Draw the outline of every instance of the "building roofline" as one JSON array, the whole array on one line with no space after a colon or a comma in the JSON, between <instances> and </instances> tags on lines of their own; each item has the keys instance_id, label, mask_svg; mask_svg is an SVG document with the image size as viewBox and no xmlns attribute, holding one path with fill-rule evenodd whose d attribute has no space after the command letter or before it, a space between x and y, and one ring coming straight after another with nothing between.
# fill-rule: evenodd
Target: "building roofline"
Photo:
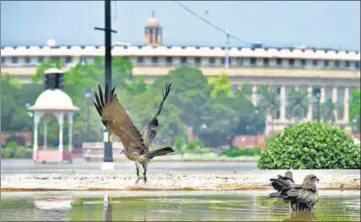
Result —
<instances>
[{"instance_id":1,"label":"building roofline","mask_svg":"<svg viewBox=\"0 0 361 222\"><path fill-rule=\"evenodd\" d=\"M228 48L247 49L256 49L256 48L265 50L272 49L283 50L281 49L290 50L297 50L295 49L304 50L316 50L333 51L356 52L360 52L359 50L339 48L323 47L319 47L307 46L303 48L299 48L294 46L280 46L266 45L262 45L262 47L258 47L240 46L233 45ZM170 45L165 45L157 46L159 47L174 48L172 47L189 48L211 48L209 49L217 48L226 49L226 45L204 45L196 44L192 45L168 44ZM96 48L105 46L102 44L64 44L62 45L57 45L53 48L68 47L66 48L77 47L82 47L80 48L89 47L94 47ZM8 47L14 48L23 47L28 48L33 47L37 47L41 48L49 46L45 44L27 45L16 45L10 44L12 45L1 45L1 49ZM122 47L126 48L131 47L136 47L140 48L147 47L147 45L141 44L131 44L129 45L118 45L115 47ZM156 46L154 48L158 47Z\"/></svg>"}]
</instances>

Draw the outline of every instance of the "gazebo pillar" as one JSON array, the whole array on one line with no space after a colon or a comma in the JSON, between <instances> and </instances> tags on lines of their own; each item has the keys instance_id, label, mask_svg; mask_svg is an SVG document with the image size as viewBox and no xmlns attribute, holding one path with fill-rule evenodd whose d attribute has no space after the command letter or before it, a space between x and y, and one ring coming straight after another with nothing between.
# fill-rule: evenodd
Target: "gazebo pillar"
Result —
<instances>
[{"instance_id":1,"label":"gazebo pillar","mask_svg":"<svg viewBox=\"0 0 361 222\"><path fill-rule=\"evenodd\" d=\"M33 160L34 162L37 158L38 148L38 127L40 119L43 114L44 113L40 112L35 111L34 114L34 118L33 133L34 131L33 140Z\"/></svg>"},{"instance_id":2,"label":"gazebo pillar","mask_svg":"<svg viewBox=\"0 0 361 222\"><path fill-rule=\"evenodd\" d=\"M62 113L56 113L57 121L58 119L59 129L59 144L58 148L59 154L59 161L60 163L63 159L63 128L64 118L64 114Z\"/></svg>"},{"instance_id":3,"label":"gazebo pillar","mask_svg":"<svg viewBox=\"0 0 361 222\"><path fill-rule=\"evenodd\" d=\"M72 135L73 119L73 113L69 113L68 116L68 124L69 122L68 126L69 124L68 128L69 126L68 130L69 136L68 134L69 138L69 152L72 152Z\"/></svg>"},{"instance_id":4,"label":"gazebo pillar","mask_svg":"<svg viewBox=\"0 0 361 222\"><path fill-rule=\"evenodd\" d=\"M47 141L48 135L47 137L48 130L47 125L48 127L48 120L47 116L44 116L43 120L44 128L44 133L43 142L43 146L44 150L47 150L47 145L48 145Z\"/></svg>"}]
</instances>

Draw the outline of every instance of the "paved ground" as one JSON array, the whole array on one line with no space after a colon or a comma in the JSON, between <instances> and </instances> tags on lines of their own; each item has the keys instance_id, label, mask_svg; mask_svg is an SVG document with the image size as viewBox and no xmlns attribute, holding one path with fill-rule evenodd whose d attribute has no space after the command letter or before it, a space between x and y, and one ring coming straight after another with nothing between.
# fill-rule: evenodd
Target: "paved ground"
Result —
<instances>
[{"instance_id":1,"label":"paved ground","mask_svg":"<svg viewBox=\"0 0 361 222\"><path fill-rule=\"evenodd\" d=\"M257 169L256 162L180 162L151 162L149 165L149 170L155 171L159 170L163 171L166 170L168 171L185 172L193 171L200 172L204 171L209 172L240 171L253 170ZM55 170L67 170L71 169L76 170L99 170L101 166L101 162L87 162L82 159L74 159L72 164L54 164L48 163L44 164L36 163L37 164L32 163L32 160L22 159L1 159L1 172L21 171L25 172L30 171ZM115 169L118 171L126 171L135 170L135 166L133 162L127 161L123 162L115 163Z\"/></svg>"}]
</instances>

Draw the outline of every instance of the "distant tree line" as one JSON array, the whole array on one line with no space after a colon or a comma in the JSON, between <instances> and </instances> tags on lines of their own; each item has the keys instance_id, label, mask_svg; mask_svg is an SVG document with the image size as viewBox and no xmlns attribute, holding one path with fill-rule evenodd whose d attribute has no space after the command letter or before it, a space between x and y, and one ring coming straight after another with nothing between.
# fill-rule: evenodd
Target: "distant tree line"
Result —
<instances>
[{"instance_id":1,"label":"distant tree line","mask_svg":"<svg viewBox=\"0 0 361 222\"><path fill-rule=\"evenodd\" d=\"M187 142L186 132L188 128L193 128L193 134L207 146L216 147L227 145L231 147L235 136L263 133L265 128L265 120L267 115L272 115L279 105L279 95L268 85L260 86L258 91L259 97L258 107L254 106L250 100L251 91L249 85L245 84L236 90L232 90L231 81L226 74L220 74L220 76L207 78L198 68L175 68L166 75L158 78L150 85L146 84L143 77L137 77L132 74L133 65L128 58L113 58L112 66L113 84L116 88L121 102L128 111L137 127L143 128L155 112L162 96L162 90L167 82L172 82L172 90L159 118L160 126L154 145L174 144L178 140ZM98 57L94 64L84 65L78 64L65 73L64 80L64 91L70 95L75 105L80 107L80 111L75 114L73 128L75 147L80 147L83 142L93 142L102 140L102 124L91 100L86 99L86 91L95 91L97 83L104 85L104 57ZM43 63L32 78L32 84L23 84L6 74L2 74L2 108L1 116L3 132L18 132L31 130L33 121L26 108L26 103L33 104L38 96L43 90L44 71L51 67L62 68L63 64L58 61L47 60ZM287 109L290 118L295 118L297 123L306 116L308 107L308 95L302 91L293 90L288 96ZM350 110L352 117L357 119L356 127L358 132L360 127L360 91L354 92ZM333 110L337 107L330 100L322 105L322 114L323 120L332 123L335 119ZM48 126L49 143L57 142L58 130L56 119L52 117ZM39 137L43 136L43 125L39 124ZM67 135L67 123L65 120L64 131ZM89 117L87 111L88 105L90 109ZM68 138L64 136L65 144ZM88 131L88 120L90 126Z\"/></svg>"}]
</instances>

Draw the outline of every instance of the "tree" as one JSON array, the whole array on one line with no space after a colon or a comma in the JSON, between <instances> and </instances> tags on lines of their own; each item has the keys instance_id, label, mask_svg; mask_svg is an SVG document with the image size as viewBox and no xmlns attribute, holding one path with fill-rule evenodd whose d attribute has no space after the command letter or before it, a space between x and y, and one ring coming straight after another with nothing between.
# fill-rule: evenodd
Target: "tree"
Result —
<instances>
[{"instance_id":1,"label":"tree","mask_svg":"<svg viewBox=\"0 0 361 222\"><path fill-rule=\"evenodd\" d=\"M36 73L31 78L33 83L38 84L42 84L43 82L45 69L46 70L50 68L56 68L61 69L62 66L63 68L63 64L61 61L57 60L46 60L38 67Z\"/></svg>"},{"instance_id":2,"label":"tree","mask_svg":"<svg viewBox=\"0 0 361 222\"><path fill-rule=\"evenodd\" d=\"M87 101L85 94L88 88L96 91L97 84L103 85L104 81L104 57L100 57L96 59L94 64L76 64L64 73L64 90L72 99L74 104L80 108L80 111L75 113L73 126L74 142L75 147L81 146L81 143L88 140L93 141L97 141L101 140L103 127L100 119L91 101ZM31 129L33 121L28 115L25 105L27 103L34 104L35 100L44 89L43 87L44 71L54 67L61 69L63 66L63 62L56 60L47 60L38 67L36 74L32 78L32 84L22 84L12 78L10 79L8 75L2 74L3 94L2 103L7 105L2 107L2 122L4 131L11 132L26 131ZM144 79L140 78L134 79L132 73L132 64L130 60L126 58L113 58L112 63L113 81L113 85L117 86L117 93L122 96L122 100L126 103L132 94L139 94L146 90ZM58 139L58 125L55 117L51 116L48 125L48 139L49 143L55 143ZM39 137L43 137L43 125L40 121L39 128ZM64 135L68 133L67 122L65 118L64 125ZM87 125L88 120L90 125L90 137L87 137L88 130ZM90 115L88 118L87 107L90 104ZM64 136L64 144L68 143L68 137ZM43 140L39 138L40 145Z\"/></svg>"},{"instance_id":3,"label":"tree","mask_svg":"<svg viewBox=\"0 0 361 222\"><path fill-rule=\"evenodd\" d=\"M167 100L168 104L174 104L181 113L181 119L186 127L192 127L195 135L197 135L201 125L204 123L202 118L203 114L207 112L207 102L209 98L210 92L210 88L207 82L207 79L199 69L193 68L177 68L169 72L168 75L161 78L157 78L151 86L150 90L163 88L166 83L170 81L172 84L172 89Z\"/></svg>"},{"instance_id":4,"label":"tree","mask_svg":"<svg viewBox=\"0 0 361 222\"><path fill-rule=\"evenodd\" d=\"M215 98L221 96L231 97L234 96L231 90L232 84L230 79L227 75L226 73L222 73L220 76L216 77L212 77L208 78L208 83L211 87L211 98Z\"/></svg>"},{"instance_id":5,"label":"tree","mask_svg":"<svg viewBox=\"0 0 361 222\"><path fill-rule=\"evenodd\" d=\"M335 123L336 119L335 112L336 108L337 108L335 103L332 102L332 99L328 99L325 103L322 104L320 108L322 109L320 111L321 115L321 119L331 125L333 125Z\"/></svg>"},{"instance_id":6,"label":"tree","mask_svg":"<svg viewBox=\"0 0 361 222\"><path fill-rule=\"evenodd\" d=\"M352 93L351 100L349 104L350 108L349 107L350 113L350 118L352 126L352 127L356 132L360 132L360 94L360 89L356 89L352 91Z\"/></svg>"},{"instance_id":7,"label":"tree","mask_svg":"<svg viewBox=\"0 0 361 222\"><path fill-rule=\"evenodd\" d=\"M211 102L208 106L209 106L207 113L204 114L204 122L199 131L199 137L204 143L206 145L215 147L227 144L229 144L230 148L233 146L233 140L235 132L239 122L239 118L238 117L237 112L230 107L220 103L215 102Z\"/></svg>"},{"instance_id":8,"label":"tree","mask_svg":"<svg viewBox=\"0 0 361 222\"><path fill-rule=\"evenodd\" d=\"M126 87L129 92L133 95L138 95L146 91L147 91L147 85L146 85L144 77L138 77L132 82L128 84L127 85Z\"/></svg>"},{"instance_id":9,"label":"tree","mask_svg":"<svg viewBox=\"0 0 361 222\"><path fill-rule=\"evenodd\" d=\"M264 111L268 117L269 117L276 114L275 113L278 109L280 105L280 102L279 97L277 94L270 86L266 85L263 85L259 87L258 93L260 97L259 103L259 107L264 110ZM272 129L273 127L274 123L273 125L272 123ZM273 128L272 131L274 131Z\"/></svg>"},{"instance_id":10,"label":"tree","mask_svg":"<svg viewBox=\"0 0 361 222\"><path fill-rule=\"evenodd\" d=\"M230 80L228 76L223 76L215 80L217 80L218 89L223 89L212 95L209 104L209 108L207 112L204 116L209 119L205 125L208 128L203 128L200 133L200 137L207 145L212 146L228 145L229 147L233 147L233 141L235 136L240 135L248 135L257 133L263 130L264 132L265 119L261 117L262 112L258 113L255 112L255 108L251 101L245 96L246 91L240 91L235 95L231 93ZM221 119L224 123L228 120L228 126L219 127L216 126ZM246 87L242 87L243 90L246 90ZM223 113L219 113L221 109Z\"/></svg>"},{"instance_id":11,"label":"tree","mask_svg":"<svg viewBox=\"0 0 361 222\"><path fill-rule=\"evenodd\" d=\"M28 131L32 126L32 119L28 116L26 106L26 102L32 103L36 96L41 92L42 88L40 85L34 85L22 84L18 79L14 78L10 78L10 74L1 74L2 88L2 98L1 117L2 127L3 131L8 132L15 132Z\"/></svg>"},{"instance_id":12,"label":"tree","mask_svg":"<svg viewBox=\"0 0 361 222\"><path fill-rule=\"evenodd\" d=\"M185 129L180 117L181 112L177 108L177 107L171 104L166 101L164 105L161 113L158 118L159 122L159 126L157 128L157 135L152 145L157 144L158 146L167 145L167 146L171 145L175 142L178 137L185 137ZM129 110L128 110L134 122L140 131L142 132L155 113L158 108L160 102L162 98L161 89L156 90L148 91L132 97L135 99L128 100L130 103Z\"/></svg>"},{"instance_id":13,"label":"tree","mask_svg":"<svg viewBox=\"0 0 361 222\"><path fill-rule=\"evenodd\" d=\"M246 98L251 99L252 91L252 87L247 83L243 83L239 89L239 93L243 94Z\"/></svg>"},{"instance_id":14,"label":"tree","mask_svg":"<svg viewBox=\"0 0 361 222\"><path fill-rule=\"evenodd\" d=\"M295 118L296 122L296 125L300 123L300 121L306 117L308 109L309 102L308 94L307 92L293 89L288 95L287 98L287 112L291 118Z\"/></svg>"}]
</instances>

